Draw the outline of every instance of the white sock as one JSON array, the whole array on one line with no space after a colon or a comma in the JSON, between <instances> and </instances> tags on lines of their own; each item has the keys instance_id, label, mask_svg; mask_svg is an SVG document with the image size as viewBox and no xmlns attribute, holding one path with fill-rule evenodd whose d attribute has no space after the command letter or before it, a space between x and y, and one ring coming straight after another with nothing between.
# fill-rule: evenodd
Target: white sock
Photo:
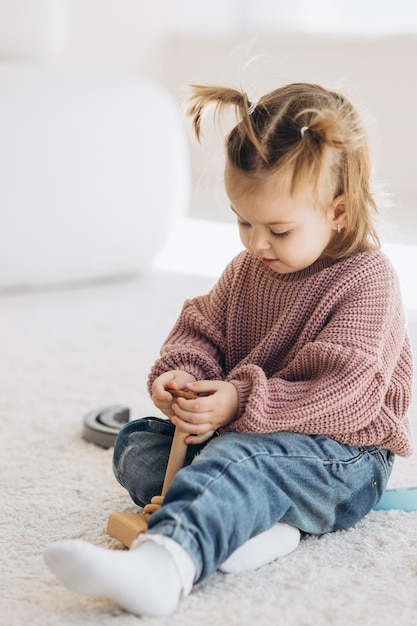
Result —
<instances>
[{"instance_id":1,"label":"white sock","mask_svg":"<svg viewBox=\"0 0 417 626\"><path fill-rule=\"evenodd\" d=\"M52 544L45 549L44 557L47 564L65 586L74 591L111 599L127 611L139 615L157 617L167 616L174 612L185 591L181 573L176 564L173 552L148 536L148 540L128 551L109 550L78 540L64 541ZM181 546L169 538L163 539L176 545L175 551L180 550L185 561L191 563L190 570L195 572L191 559ZM191 589L192 579L186 583L187 592Z\"/></svg>"},{"instance_id":2,"label":"white sock","mask_svg":"<svg viewBox=\"0 0 417 626\"><path fill-rule=\"evenodd\" d=\"M219 568L223 573L238 573L259 568L282 556L286 555L295 550L299 543L300 539L300 530L284 523L277 523L270 529L252 538L236 550Z\"/></svg>"}]
</instances>

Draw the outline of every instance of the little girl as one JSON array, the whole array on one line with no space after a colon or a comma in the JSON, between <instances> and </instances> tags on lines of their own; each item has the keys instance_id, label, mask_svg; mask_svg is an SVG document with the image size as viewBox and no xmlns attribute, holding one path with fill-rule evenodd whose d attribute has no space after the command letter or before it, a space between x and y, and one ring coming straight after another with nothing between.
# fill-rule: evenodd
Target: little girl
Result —
<instances>
[{"instance_id":1,"label":"little girl","mask_svg":"<svg viewBox=\"0 0 417 626\"><path fill-rule=\"evenodd\" d=\"M376 207L370 188L369 148L355 109L344 96L313 84L291 84L266 95L253 105L238 89L194 85L189 108L196 136L200 137L202 112L213 103L218 113L231 106L237 111L238 122L226 138L225 186L245 250L232 260L209 294L187 301L149 375L149 390L156 406L187 436L186 442L198 452L174 479L159 510L150 516L148 531L134 542L130 551L111 551L80 541L64 541L47 547L45 560L62 582L75 591L110 598L135 615L168 616L195 585L216 571L235 572L258 567L296 548L301 533L323 534L353 526L377 504L388 482L395 454L407 457L413 451L407 412L411 400L412 360L397 278L387 257L381 252L372 220ZM136 448L144 442L134 431L122 434L115 448L115 474L139 504L148 487ZM197 399L174 398L169 389L189 390L198 395Z\"/></svg>"}]
</instances>

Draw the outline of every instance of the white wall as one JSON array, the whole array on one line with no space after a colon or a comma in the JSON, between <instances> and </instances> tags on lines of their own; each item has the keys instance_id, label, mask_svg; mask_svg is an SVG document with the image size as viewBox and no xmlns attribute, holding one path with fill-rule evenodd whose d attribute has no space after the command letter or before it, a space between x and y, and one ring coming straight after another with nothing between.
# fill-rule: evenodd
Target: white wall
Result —
<instances>
[{"instance_id":1,"label":"white wall","mask_svg":"<svg viewBox=\"0 0 417 626\"><path fill-rule=\"evenodd\" d=\"M373 36L374 35L417 32L417 5L414 0L375 0L290 0L235 0L172 0L169 4L168 25L172 33L179 35L218 38L218 37L248 34L320 34L334 35L341 34Z\"/></svg>"},{"instance_id":2,"label":"white wall","mask_svg":"<svg viewBox=\"0 0 417 626\"><path fill-rule=\"evenodd\" d=\"M89 70L137 73L143 76L160 80L164 70L164 42L167 30L166 11L167 0L153 0L149 3L142 0L69 0L69 28L67 44L58 62L60 66Z\"/></svg>"}]
</instances>

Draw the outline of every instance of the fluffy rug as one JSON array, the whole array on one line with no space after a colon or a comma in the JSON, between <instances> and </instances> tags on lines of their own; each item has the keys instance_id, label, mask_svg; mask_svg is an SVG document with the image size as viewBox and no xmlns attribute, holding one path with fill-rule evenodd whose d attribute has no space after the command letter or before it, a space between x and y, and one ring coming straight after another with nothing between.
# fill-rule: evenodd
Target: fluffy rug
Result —
<instances>
[{"instance_id":1,"label":"fluffy rug","mask_svg":"<svg viewBox=\"0 0 417 626\"><path fill-rule=\"evenodd\" d=\"M139 279L66 289L0 295L0 344L1 526L0 623L5 626L133 625L212 626L280 625L285 626L346 626L356 622L372 625L417 625L417 513L374 511L352 529L320 537L307 537L294 553L258 571L242 575L225 575L218 573L197 587L170 619L137 618L126 613L109 601L78 595L64 588L43 564L42 551L48 543L65 538L82 538L99 545L120 549L120 544L105 534L107 518L111 510L135 510L126 492L116 483L111 470L112 450L105 450L81 439L83 416L92 409L118 403L131 407L131 418L155 414L145 389L146 375L185 298L207 291L213 279L156 270ZM417 456L407 460L397 459L390 486L411 486L417 481ZM417 317L410 311L410 328L417 347ZM412 413L416 425L416 409Z\"/></svg>"}]
</instances>

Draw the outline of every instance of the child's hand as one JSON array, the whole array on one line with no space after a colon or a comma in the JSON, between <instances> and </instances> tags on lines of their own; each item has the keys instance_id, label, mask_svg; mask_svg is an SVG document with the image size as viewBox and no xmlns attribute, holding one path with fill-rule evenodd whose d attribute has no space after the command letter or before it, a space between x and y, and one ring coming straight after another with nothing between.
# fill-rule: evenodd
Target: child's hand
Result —
<instances>
[{"instance_id":1,"label":"child's hand","mask_svg":"<svg viewBox=\"0 0 417 626\"><path fill-rule=\"evenodd\" d=\"M183 389L187 383L195 382L195 378L191 375L181 370L170 370L172 371L165 372L154 380L152 387L152 399L156 407L169 418L175 415L172 406L175 398L169 393L169 389L176 390Z\"/></svg>"},{"instance_id":2,"label":"child's hand","mask_svg":"<svg viewBox=\"0 0 417 626\"><path fill-rule=\"evenodd\" d=\"M220 428L230 423L236 416L238 400L237 391L233 384L221 381L199 381L185 385L185 390L193 391L199 396L195 399L177 398L172 407L174 414L171 418L172 423L182 431L190 434L184 441L188 444L200 444L207 440Z\"/></svg>"}]
</instances>

